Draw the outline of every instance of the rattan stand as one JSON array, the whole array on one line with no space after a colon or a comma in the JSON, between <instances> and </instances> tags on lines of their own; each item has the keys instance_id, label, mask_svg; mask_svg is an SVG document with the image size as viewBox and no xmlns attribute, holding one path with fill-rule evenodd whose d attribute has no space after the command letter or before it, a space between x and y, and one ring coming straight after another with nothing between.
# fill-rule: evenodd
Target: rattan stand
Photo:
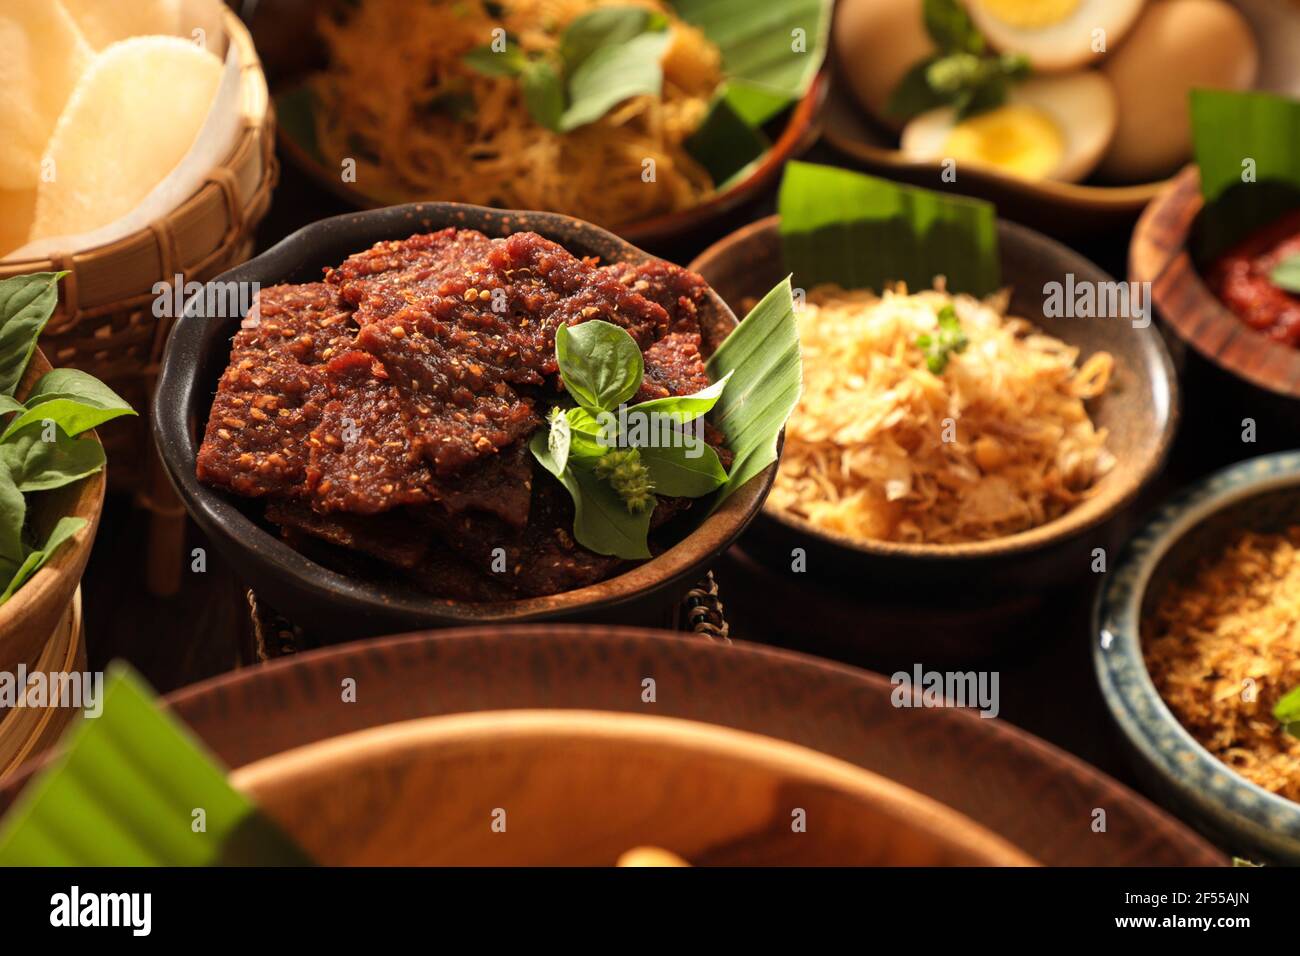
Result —
<instances>
[{"instance_id":1,"label":"rattan stand","mask_svg":"<svg viewBox=\"0 0 1300 956\"><path fill-rule=\"evenodd\" d=\"M285 657L315 646L310 637L276 611L258 600L251 588L246 593L251 623L254 657L257 662L263 663ZM681 631L699 635L709 640L730 644L730 631L718 586L712 572L708 572L705 578L684 596L677 617Z\"/></svg>"}]
</instances>

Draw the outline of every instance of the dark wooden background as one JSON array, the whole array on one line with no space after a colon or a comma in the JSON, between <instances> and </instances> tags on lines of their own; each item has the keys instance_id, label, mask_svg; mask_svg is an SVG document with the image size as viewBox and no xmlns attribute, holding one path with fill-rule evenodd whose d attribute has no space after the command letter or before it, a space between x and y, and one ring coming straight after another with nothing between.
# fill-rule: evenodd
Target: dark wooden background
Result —
<instances>
[{"instance_id":1,"label":"dark wooden background","mask_svg":"<svg viewBox=\"0 0 1300 956\"><path fill-rule=\"evenodd\" d=\"M207 548L207 570L201 574L185 571L182 592L165 600L147 595L143 576L146 516L125 499L109 500L83 586L91 666L98 669L114 658L126 658L162 693L247 663L248 609L237 569L226 565L215 551ZM1001 717L1033 732L1130 783L1134 781L1097 687L1091 660L1090 608L1097 582L1094 575L1055 595L1042 595L1041 609L1014 623L1013 648L978 666L1000 673ZM1289 446L1286 429L1262 425L1258 444L1244 445L1240 437L1242 417L1258 414L1250 395L1237 391L1192 356L1183 375L1184 416L1169 466L1135 511L1138 515L1176 488L1224 464ZM736 639L780 644L804 652L887 670L868 642L846 640L839 629L802 626L798 606L773 609L762 578L740 554L725 556L714 568ZM259 231L259 249L267 248L305 223L349 210L286 163L270 213ZM1128 229L1068 242L1115 276L1125 275ZM673 248L652 250L684 265L708 244L712 236L701 236ZM770 197L733 216L723 230L771 211ZM809 158L826 163L840 160L819 146ZM205 545L191 524L187 549ZM848 603L835 611L849 621L856 612Z\"/></svg>"}]
</instances>

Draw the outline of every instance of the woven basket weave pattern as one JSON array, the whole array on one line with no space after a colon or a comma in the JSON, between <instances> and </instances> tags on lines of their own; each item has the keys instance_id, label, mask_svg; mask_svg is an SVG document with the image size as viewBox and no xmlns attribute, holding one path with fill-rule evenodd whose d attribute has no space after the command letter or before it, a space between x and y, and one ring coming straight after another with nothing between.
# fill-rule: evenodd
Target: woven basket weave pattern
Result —
<instances>
[{"instance_id":1,"label":"woven basket weave pattern","mask_svg":"<svg viewBox=\"0 0 1300 956\"><path fill-rule=\"evenodd\" d=\"M206 282L251 256L255 230L267 212L279 172L274 150L274 117L262 69L249 34L233 12L225 13L227 33L240 61L243 127L227 160L207 175L205 184L185 202L143 230L104 246L44 259L0 264L0 278L38 271L66 271L58 310L41 337L41 347L55 367L76 367L100 378L140 412L140 419L116 423L102 435L112 466L108 473L113 489L141 492L152 455L148 410L172 316L154 316L155 285L161 281L170 287L178 274L188 281Z\"/></svg>"}]
</instances>

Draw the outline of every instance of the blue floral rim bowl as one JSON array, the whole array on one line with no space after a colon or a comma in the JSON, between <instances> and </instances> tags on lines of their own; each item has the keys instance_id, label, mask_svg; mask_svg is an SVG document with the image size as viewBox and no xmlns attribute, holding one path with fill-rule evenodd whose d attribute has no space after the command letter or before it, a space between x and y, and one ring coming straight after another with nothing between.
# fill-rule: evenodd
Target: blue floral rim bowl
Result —
<instances>
[{"instance_id":1,"label":"blue floral rim bowl","mask_svg":"<svg viewBox=\"0 0 1300 956\"><path fill-rule=\"evenodd\" d=\"M1300 521L1300 450L1251 459L1224 469L1182 492L1160 508L1128 545L1099 591L1093 617L1093 657L1102 693L1112 714L1136 755L1135 765L1145 785L1179 815L1228 850L1255 862L1300 864L1300 805L1251 783L1214 757L1181 725L1157 691L1144 663L1139 625L1171 582L1186 579L1203 556L1216 553L1236 530L1275 532Z\"/></svg>"}]
</instances>

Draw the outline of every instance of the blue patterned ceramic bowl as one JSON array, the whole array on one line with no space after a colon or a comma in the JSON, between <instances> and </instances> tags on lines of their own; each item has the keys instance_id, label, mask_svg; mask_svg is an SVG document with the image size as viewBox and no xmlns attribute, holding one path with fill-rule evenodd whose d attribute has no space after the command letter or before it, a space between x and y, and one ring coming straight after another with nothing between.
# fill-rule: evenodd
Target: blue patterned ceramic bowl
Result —
<instances>
[{"instance_id":1,"label":"blue patterned ceramic bowl","mask_svg":"<svg viewBox=\"0 0 1300 956\"><path fill-rule=\"evenodd\" d=\"M1138 770L1151 791L1162 796L1171 808L1226 849L1252 860L1300 865L1300 805L1263 790L1218 761L1184 729L1158 694L1144 663L1139 634L1139 622L1170 581L1184 578L1204 555L1214 553L1235 530L1277 531L1300 520L1300 452L1287 452L1249 460L1222 470L1167 502L1129 544L1099 593L1094 612L1094 660L1102 691L1113 716L1136 753Z\"/></svg>"}]
</instances>

